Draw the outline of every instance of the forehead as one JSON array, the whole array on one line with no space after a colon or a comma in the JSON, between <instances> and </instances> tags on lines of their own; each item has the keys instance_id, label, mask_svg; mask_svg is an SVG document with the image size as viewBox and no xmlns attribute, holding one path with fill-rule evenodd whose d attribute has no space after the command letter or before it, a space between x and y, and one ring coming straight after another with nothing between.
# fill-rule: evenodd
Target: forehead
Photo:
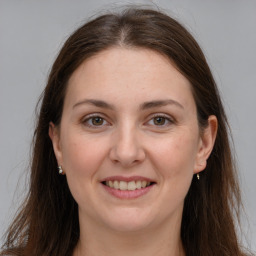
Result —
<instances>
[{"instance_id":1,"label":"forehead","mask_svg":"<svg viewBox=\"0 0 256 256\"><path fill-rule=\"evenodd\" d=\"M72 75L69 81L65 101L78 101L84 98L98 98L106 100L115 100L119 97L121 101L132 99L136 99L139 101L148 101L170 96L186 104L193 103L193 97L191 91L191 86L188 80L179 72L171 61L166 57L154 51L146 49L136 48L131 49L116 47L101 52L83 62Z\"/></svg>"}]
</instances>

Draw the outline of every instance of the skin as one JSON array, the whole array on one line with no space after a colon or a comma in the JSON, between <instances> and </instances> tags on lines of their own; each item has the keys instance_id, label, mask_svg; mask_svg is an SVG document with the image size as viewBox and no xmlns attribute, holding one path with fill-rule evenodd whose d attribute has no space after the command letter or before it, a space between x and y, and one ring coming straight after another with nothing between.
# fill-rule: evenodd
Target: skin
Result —
<instances>
[{"instance_id":1,"label":"skin","mask_svg":"<svg viewBox=\"0 0 256 256\"><path fill-rule=\"evenodd\" d=\"M145 49L129 49L116 47L106 50L87 60L73 73L69 82L60 126L56 127L51 122L49 130L57 160L62 167L66 175L70 190L79 207L80 239L73 255L184 255L180 237L180 229L184 199L188 191L194 174L203 170L213 147L217 129L217 121L215 116L209 116L209 124L203 133L199 132L195 103L189 82L175 67L167 58L153 51ZM142 176L148 178L156 183L149 192L139 198L131 199L121 199L113 196L105 190L101 182L107 177L116 175L125 177L136 176ZM103 101L110 105L111 109L84 102L91 99ZM165 101L170 100L169 104L140 107L146 102ZM95 119L96 115L101 119Z\"/></svg>"}]
</instances>

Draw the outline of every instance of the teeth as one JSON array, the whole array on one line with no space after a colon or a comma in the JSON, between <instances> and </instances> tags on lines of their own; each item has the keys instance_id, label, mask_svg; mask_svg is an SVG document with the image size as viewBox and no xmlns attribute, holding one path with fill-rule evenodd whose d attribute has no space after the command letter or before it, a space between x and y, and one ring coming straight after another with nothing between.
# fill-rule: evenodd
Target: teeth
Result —
<instances>
[{"instance_id":1,"label":"teeth","mask_svg":"<svg viewBox=\"0 0 256 256\"><path fill-rule=\"evenodd\" d=\"M136 181L136 185L137 189L140 189L142 184L141 185L141 181Z\"/></svg>"},{"instance_id":2,"label":"teeth","mask_svg":"<svg viewBox=\"0 0 256 256\"><path fill-rule=\"evenodd\" d=\"M120 187L119 186L119 182L117 181L115 181L113 182L113 186L115 189L119 189Z\"/></svg>"},{"instance_id":3,"label":"teeth","mask_svg":"<svg viewBox=\"0 0 256 256\"><path fill-rule=\"evenodd\" d=\"M106 185L112 188L122 190L128 190L130 191L138 189L144 188L150 185L150 182L146 181L132 181L128 182L124 181L119 181L116 180L112 181L106 181Z\"/></svg>"},{"instance_id":4,"label":"teeth","mask_svg":"<svg viewBox=\"0 0 256 256\"><path fill-rule=\"evenodd\" d=\"M147 183L146 181L142 181L141 183L141 187L144 188L146 187Z\"/></svg>"},{"instance_id":5,"label":"teeth","mask_svg":"<svg viewBox=\"0 0 256 256\"><path fill-rule=\"evenodd\" d=\"M113 182L113 181L109 181L108 184L112 189L114 187Z\"/></svg>"},{"instance_id":6,"label":"teeth","mask_svg":"<svg viewBox=\"0 0 256 256\"><path fill-rule=\"evenodd\" d=\"M127 182L123 181L120 181L119 184L120 190L127 190L128 185Z\"/></svg>"},{"instance_id":7,"label":"teeth","mask_svg":"<svg viewBox=\"0 0 256 256\"><path fill-rule=\"evenodd\" d=\"M135 190L136 189L136 185L135 181L130 181L132 182L128 182L128 187L127 185L128 190Z\"/></svg>"}]
</instances>

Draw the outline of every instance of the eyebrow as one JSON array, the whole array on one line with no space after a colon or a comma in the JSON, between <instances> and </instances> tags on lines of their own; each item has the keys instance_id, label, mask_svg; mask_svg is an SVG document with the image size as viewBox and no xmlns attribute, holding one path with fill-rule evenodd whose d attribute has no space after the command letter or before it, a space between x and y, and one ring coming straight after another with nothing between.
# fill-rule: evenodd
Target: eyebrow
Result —
<instances>
[{"instance_id":1,"label":"eyebrow","mask_svg":"<svg viewBox=\"0 0 256 256\"><path fill-rule=\"evenodd\" d=\"M144 110L152 108L165 106L168 105L174 105L182 109L184 109L183 105L176 101L171 99L166 99L168 100L158 100L146 102L140 105L140 110ZM93 105L97 107L102 108L113 110L116 108L112 105L106 102L101 100L91 99L86 99L81 101L80 101L73 106L73 109L78 106L80 105L87 104Z\"/></svg>"},{"instance_id":2,"label":"eyebrow","mask_svg":"<svg viewBox=\"0 0 256 256\"><path fill-rule=\"evenodd\" d=\"M87 99L80 101L73 106L73 109L78 106L80 105L87 104L93 105L100 108L112 109L113 111L114 107L114 106L106 102L101 100L91 99Z\"/></svg>"},{"instance_id":3,"label":"eyebrow","mask_svg":"<svg viewBox=\"0 0 256 256\"><path fill-rule=\"evenodd\" d=\"M159 100L146 102L141 105L140 108L141 109L143 110L152 108L165 106L168 105L174 105L180 108L184 109L183 105L182 105L178 102L174 100L170 99L166 99L168 100Z\"/></svg>"}]
</instances>

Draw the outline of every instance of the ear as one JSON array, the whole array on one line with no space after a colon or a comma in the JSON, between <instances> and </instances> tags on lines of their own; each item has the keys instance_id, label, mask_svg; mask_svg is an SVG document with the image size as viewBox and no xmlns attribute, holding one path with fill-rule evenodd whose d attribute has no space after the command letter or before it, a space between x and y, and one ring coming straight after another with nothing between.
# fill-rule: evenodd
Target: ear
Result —
<instances>
[{"instance_id":1,"label":"ear","mask_svg":"<svg viewBox=\"0 0 256 256\"><path fill-rule=\"evenodd\" d=\"M217 133L218 126L218 122L216 116L212 115L208 117L208 125L203 131L200 137L199 145L195 163L194 172L194 173L198 173L202 171L206 168L207 162L207 160L211 153L214 145Z\"/></svg>"},{"instance_id":2,"label":"ear","mask_svg":"<svg viewBox=\"0 0 256 256\"><path fill-rule=\"evenodd\" d=\"M56 127L51 121L49 124L49 132L48 130L49 138L50 136L52 142L55 155L56 159L57 159L58 165L62 165L62 153L60 143L60 134L59 127Z\"/></svg>"}]
</instances>

